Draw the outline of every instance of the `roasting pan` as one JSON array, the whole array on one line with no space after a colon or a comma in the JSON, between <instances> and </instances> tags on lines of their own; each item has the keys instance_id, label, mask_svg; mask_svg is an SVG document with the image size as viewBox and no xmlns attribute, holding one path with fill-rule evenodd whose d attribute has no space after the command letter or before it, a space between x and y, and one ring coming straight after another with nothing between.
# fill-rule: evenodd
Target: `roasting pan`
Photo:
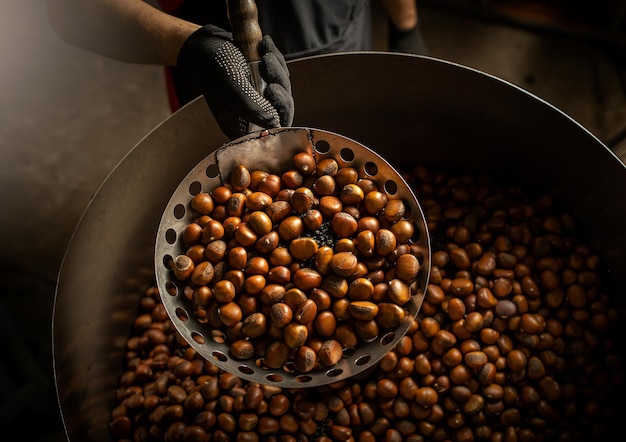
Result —
<instances>
[{"instance_id":1,"label":"roasting pan","mask_svg":"<svg viewBox=\"0 0 626 442\"><path fill-rule=\"evenodd\" d=\"M577 219L581 233L606 263L614 292L623 295L626 282L626 168L616 155L580 124L549 103L505 81L473 69L429 57L371 52L326 55L296 60L289 63L297 112L294 125L322 128L342 134L370 147L393 164L423 163L471 173L487 173L552 195ZM68 440L111 440L108 428L126 340L137 311L137 300L154 278L154 240L161 215L172 192L184 176L213 149L227 142L201 97L169 117L132 148L101 185L81 217L66 252L58 278L53 318L53 356L57 393Z\"/></svg>"}]
</instances>

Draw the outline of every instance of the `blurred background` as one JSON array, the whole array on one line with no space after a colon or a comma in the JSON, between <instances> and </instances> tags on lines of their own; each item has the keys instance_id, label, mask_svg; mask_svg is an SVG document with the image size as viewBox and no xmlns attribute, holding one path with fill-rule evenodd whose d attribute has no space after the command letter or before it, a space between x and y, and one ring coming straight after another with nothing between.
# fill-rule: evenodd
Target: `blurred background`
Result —
<instances>
[{"instance_id":1,"label":"blurred background","mask_svg":"<svg viewBox=\"0 0 626 442\"><path fill-rule=\"evenodd\" d=\"M0 239L0 341L3 347L0 362L0 433L24 426L27 430L22 440L65 440L54 387L51 336L56 277L73 232L90 199L113 168L133 146L170 114L162 67L124 64L66 45L52 31L47 21L45 0L5 0L0 21ZM532 93L562 110L606 144L622 161L626 161L626 1L579 0L559 1L418 0L422 33L432 57L451 61L494 75ZM387 22L378 4L373 0L375 50L386 50Z\"/></svg>"}]
</instances>

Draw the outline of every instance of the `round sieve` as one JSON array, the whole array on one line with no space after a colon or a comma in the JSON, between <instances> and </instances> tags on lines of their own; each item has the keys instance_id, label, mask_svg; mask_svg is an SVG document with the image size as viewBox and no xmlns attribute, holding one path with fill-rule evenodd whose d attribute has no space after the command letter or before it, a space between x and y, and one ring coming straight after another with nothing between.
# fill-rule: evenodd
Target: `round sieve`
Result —
<instances>
[{"instance_id":1,"label":"round sieve","mask_svg":"<svg viewBox=\"0 0 626 442\"><path fill-rule=\"evenodd\" d=\"M381 359L406 334L421 306L430 273L430 241L423 212L413 192L399 173L386 161L372 150L349 138L325 130L306 128L278 128L254 133L226 144L209 155L188 173L173 194L164 211L158 230L155 248L156 279L163 303L174 325L183 338L203 357L213 362L222 369L245 379L262 384L271 384L283 387L312 387L339 381L362 373ZM404 318L397 327L387 328L381 327L376 338L359 341L355 347L344 347L341 359L332 366L317 365L315 369L304 373L296 370L291 359L279 368L268 368L262 355L256 354L246 359L232 357L227 333L195 315L190 293L195 288L187 281L180 281L173 275L172 264L176 257L186 253L183 237L184 229L199 216L191 207L192 198L202 192L210 193L218 186L228 185L231 171L241 165L251 171L260 170L279 175L293 168L293 157L299 152L311 152L317 162L327 158L335 159L340 167L351 167L358 171L359 177L373 181L388 199L402 199L406 208L404 219L411 220L415 231L410 240L413 254L417 256L420 264L415 280L410 284L410 301L401 307L405 310Z\"/></svg>"}]
</instances>

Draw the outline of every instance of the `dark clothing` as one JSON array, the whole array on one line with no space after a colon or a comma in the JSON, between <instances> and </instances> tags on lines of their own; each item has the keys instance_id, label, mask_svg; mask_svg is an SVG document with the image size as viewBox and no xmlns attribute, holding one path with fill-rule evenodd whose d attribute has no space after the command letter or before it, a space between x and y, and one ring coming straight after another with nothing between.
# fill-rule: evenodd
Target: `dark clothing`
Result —
<instances>
[{"instance_id":1,"label":"dark clothing","mask_svg":"<svg viewBox=\"0 0 626 442\"><path fill-rule=\"evenodd\" d=\"M259 22L262 30L273 38L287 60L318 54L351 51L371 50L371 21L369 1L359 0L341 1L337 0L315 1L298 0L292 1L285 1L282 10L274 12L268 11L272 2L276 4L276 0L262 0L257 2L259 10Z\"/></svg>"},{"instance_id":2,"label":"dark clothing","mask_svg":"<svg viewBox=\"0 0 626 442\"><path fill-rule=\"evenodd\" d=\"M370 6L370 0L256 0L259 24L264 35L270 35L287 60L309 56L329 53L372 50L372 41ZM226 1L212 0L159 0L164 11L188 21L202 25L212 24L230 31L230 25L228 21ZM167 72L170 89L170 102L173 111L200 95L193 85L188 84L173 67Z\"/></svg>"},{"instance_id":3,"label":"dark clothing","mask_svg":"<svg viewBox=\"0 0 626 442\"><path fill-rule=\"evenodd\" d=\"M278 48L287 59L340 51L358 51L371 49L371 21L369 0L256 0L259 22L263 33L271 36ZM231 30L227 15L226 1L212 0L159 0L163 9L170 14L201 25L213 24L227 30Z\"/></svg>"}]
</instances>

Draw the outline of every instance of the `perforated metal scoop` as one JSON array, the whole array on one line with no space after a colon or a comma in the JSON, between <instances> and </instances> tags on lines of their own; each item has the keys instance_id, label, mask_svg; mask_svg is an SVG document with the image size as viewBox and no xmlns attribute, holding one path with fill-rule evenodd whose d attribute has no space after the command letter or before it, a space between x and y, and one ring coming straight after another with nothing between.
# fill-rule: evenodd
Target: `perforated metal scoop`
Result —
<instances>
[{"instance_id":1,"label":"perforated metal scoop","mask_svg":"<svg viewBox=\"0 0 626 442\"><path fill-rule=\"evenodd\" d=\"M227 144L210 154L191 171L180 184L167 205L160 223L156 240L155 256L157 281L163 303L174 325L185 340L203 357L212 361L222 369L254 382L278 385L282 387L312 387L338 381L362 373L381 359L406 333L422 303L430 269L430 242L423 213L411 189L394 168L372 150L352 140L337 134L317 129L301 128L280 128L251 134ZM184 229L198 216L190 206L191 198L201 192L208 192L229 182L230 172L240 164L251 170L262 170L279 175L293 168L292 160L297 152L312 151L317 161L326 158L334 158L341 167L354 167L361 177L371 180L391 199L402 199L407 209L405 217L413 222L415 229L411 242L419 251L420 269L412 286L411 300L403 307L407 313L399 326L391 329L381 328L379 336L367 342L361 341L355 348L346 348L342 359L335 366L318 368L306 373L297 372L290 362L277 369L269 369L263 363L263 355L256 355L244 360L231 357L230 344L223 333L195 317L187 281L179 281L171 270L172 260L186 252L182 237Z\"/></svg>"},{"instance_id":2,"label":"perforated metal scoop","mask_svg":"<svg viewBox=\"0 0 626 442\"><path fill-rule=\"evenodd\" d=\"M421 306L430 273L430 242L424 215L415 195L399 173L386 161L372 150L353 140L331 132L313 128L278 128L255 132L226 144L209 155L186 176L172 196L165 210L158 230L155 249L156 277L163 303L174 325L185 340L202 356L226 371L253 382L291 388L298 387L312 387L339 381L363 373L379 361L406 334ZM403 218L413 223L414 233L410 239L411 253L419 259L419 270L414 280L410 281L410 299L400 307L404 312L402 320L390 326L382 326L376 336L358 340L356 347L344 345L342 359L331 365L317 363L314 369L306 372L297 370L292 357L294 348L286 363L277 368L269 368L262 350L255 347L255 354L245 358L240 355L234 356L227 332L219 327L210 326L211 321L196 316L192 300L194 287L176 278L172 269L174 260L187 252L183 239L184 229L199 216L191 207L191 199L202 192L210 193L218 186L229 185L231 172L238 166L243 166L250 171L260 170L280 176L285 172L294 169L293 158L299 152L311 152L318 163L325 158L334 158L340 167L350 167L357 170L360 178L373 181L389 200L402 199L406 210ZM229 1L229 13L236 41L249 61L254 62L250 54L257 46L261 35L256 18L256 6L253 1ZM393 272L391 265L384 270ZM216 283L217 276L208 285ZM253 77L256 71L252 65Z\"/></svg>"}]
</instances>

